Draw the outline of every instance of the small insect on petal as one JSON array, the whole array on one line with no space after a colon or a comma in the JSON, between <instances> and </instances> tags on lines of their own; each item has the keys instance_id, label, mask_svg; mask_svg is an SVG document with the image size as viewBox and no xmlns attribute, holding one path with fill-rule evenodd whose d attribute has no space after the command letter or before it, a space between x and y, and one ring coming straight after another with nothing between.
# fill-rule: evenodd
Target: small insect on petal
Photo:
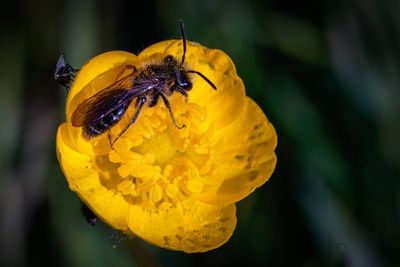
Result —
<instances>
[{"instance_id":1,"label":"small insect on petal","mask_svg":"<svg viewBox=\"0 0 400 267\"><path fill-rule=\"evenodd\" d=\"M93 213L91 209L84 204L82 202L81 207L82 214L83 214L85 218L87 223L93 226L95 225L98 219L96 215Z\"/></svg>"},{"instance_id":2,"label":"small insect on petal","mask_svg":"<svg viewBox=\"0 0 400 267\"><path fill-rule=\"evenodd\" d=\"M75 74L80 70L74 68L70 65L65 62L65 55L61 54L56 64L56 66L54 74L54 79L67 89L69 89L70 83L74 80L75 76Z\"/></svg>"}]
</instances>

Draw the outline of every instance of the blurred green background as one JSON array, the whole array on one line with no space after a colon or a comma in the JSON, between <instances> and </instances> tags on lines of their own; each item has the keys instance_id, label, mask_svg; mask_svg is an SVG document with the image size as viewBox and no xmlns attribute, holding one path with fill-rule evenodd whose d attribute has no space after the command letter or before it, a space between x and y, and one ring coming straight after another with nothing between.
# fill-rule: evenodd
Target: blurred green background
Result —
<instances>
[{"instance_id":1,"label":"blurred green background","mask_svg":"<svg viewBox=\"0 0 400 267\"><path fill-rule=\"evenodd\" d=\"M279 0L253 1L238 0L228 1L196 0L176 1L97 1L3 0L0 5L0 58L1 62L0 83L0 266L230 266L234 264L260 266L400 266L400 15L400 1L380 0L298 1ZM53 80L55 64L60 54L65 53L70 64L78 68L87 60L100 53L111 50L125 50L135 53L158 41L180 36L178 20L184 19L188 39L199 42L208 47L221 49L231 56L250 96L261 106L277 130L279 141L277 149L278 165L269 182L238 204L238 225L230 241L219 249L203 254L187 254L160 249L138 240L128 241L113 249L113 230L99 222L94 228L86 223L81 213L78 199L69 189L58 165L55 152L55 135L58 125L64 121L65 90Z\"/></svg>"}]
</instances>

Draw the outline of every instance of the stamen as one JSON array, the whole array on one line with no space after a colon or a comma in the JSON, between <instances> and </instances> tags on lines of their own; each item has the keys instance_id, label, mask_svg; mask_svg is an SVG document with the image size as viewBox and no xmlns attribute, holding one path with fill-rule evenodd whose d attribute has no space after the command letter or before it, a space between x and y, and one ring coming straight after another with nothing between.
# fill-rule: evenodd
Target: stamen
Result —
<instances>
[{"instance_id":1,"label":"stamen","mask_svg":"<svg viewBox=\"0 0 400 267\"><path fill-rule=\"evenodd\" d=\"M168 185L167 185L166 189L166 193L168 197L173 199L174 198L175 198L179 190L177 186L174 184L170 184Z\"/></svg>"},{"instance_id":2,"label":"stamen","mask_svg":"<svg viewBox=\"0 0 400 267\"><path fill-rule=\"evenodd\" d=\"M199 179L205 173L211 170L213 165L208 162L211 154L209 146L210 142L205 132L199 130L193 125L198 125L205 119L205 109L192 103L188 104L178 99L170 102L176 111L175 116L188 126L184 129L173 128L166 107L159 104L149 112L144 108L141 118L114 145L109 151L108 160L114 164L118 164L116 175L120 176L114 179L115 191L125 196L132 196L136 198L127 198L127 201L140 201L148 209L168 209L173 205L178 205L192 194L197 194L202 192L204 185ZM106 185L113 186L113 182Z\"/></svg>"},{"instance_id":3,"label":"stamen","mask_svg":"<svg viewBox=\"0 0 400 267\"><path fill-rule=\"evenodd\" d=\"M163 195L163 191L161 187L157 184L156 184L151 188L150 193L150 197L153 202L157 202L161 200Z\"/></svg>"}]
</instances>

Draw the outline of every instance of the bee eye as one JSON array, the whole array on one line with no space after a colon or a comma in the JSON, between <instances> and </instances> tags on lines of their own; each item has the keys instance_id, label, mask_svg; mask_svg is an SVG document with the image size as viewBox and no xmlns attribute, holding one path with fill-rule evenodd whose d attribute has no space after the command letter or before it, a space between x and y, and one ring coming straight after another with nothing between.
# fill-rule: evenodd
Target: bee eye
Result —
<instances>
[{"instance_id":1,"label":"bee eye","mask_svg":"<svg viewBox=\"0 0 400 267\"><path fill-rule=\"evenodd\" d=\"M176 83L177 81L178 86L183 87L181 88L191 87L191 83L189 81L177 78Z\"/></svg>"},{"instance_id":2,"label":"bee eye","mask_svg":"<svg viewBox=\"0 0 400 267\"><path fill-rule=\"evenodd\" d=\"M188 90L192 89L192 83L189 81L185 81L185 83L180 86L183 88L187 91L190 91Z\"/></svg>"},{"instance_id":3,"label":"bee eye","mask_svg":"<svg viewBox=\"0 0 400 267\"><path fill-rule=\"evenodd\" d=\"M175 79L176 85L186 90L190 90L192 88L192 84L188 78L186 74L180 71L177 71L176 73L176 77Z\"/></svg>"}]
</instances>

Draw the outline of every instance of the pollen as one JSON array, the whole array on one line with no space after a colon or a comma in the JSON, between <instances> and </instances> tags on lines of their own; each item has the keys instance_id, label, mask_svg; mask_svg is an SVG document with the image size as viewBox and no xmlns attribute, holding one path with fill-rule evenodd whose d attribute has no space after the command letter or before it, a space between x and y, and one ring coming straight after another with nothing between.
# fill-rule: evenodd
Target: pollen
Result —
<instances>
[{"instance_id":1,"label":"pollen","mask_svg":"<svg viewBox=\"0 0 400 267\"><path fill-rule=\"evenodd\" d=\"M108 161L118 165L116 176L113 180L119 182L110 184L108 189L125 196L130 196L129 200L133 204L142 203L147 207L157 211L161 206L165 207L166 203L177 205L195 193L201 193L204 186L203 182L199 179L201 170L206 166L210 152L208 137L196 128L205 116L204 110L194 103L188 104L182 99L176 98L173 102L177 117L186 124L183 129L177 129L173 124L163 103L159 103L152 111L144 111L141 118L113 145L108 154Z\"/></svg>"}]
</instances>

